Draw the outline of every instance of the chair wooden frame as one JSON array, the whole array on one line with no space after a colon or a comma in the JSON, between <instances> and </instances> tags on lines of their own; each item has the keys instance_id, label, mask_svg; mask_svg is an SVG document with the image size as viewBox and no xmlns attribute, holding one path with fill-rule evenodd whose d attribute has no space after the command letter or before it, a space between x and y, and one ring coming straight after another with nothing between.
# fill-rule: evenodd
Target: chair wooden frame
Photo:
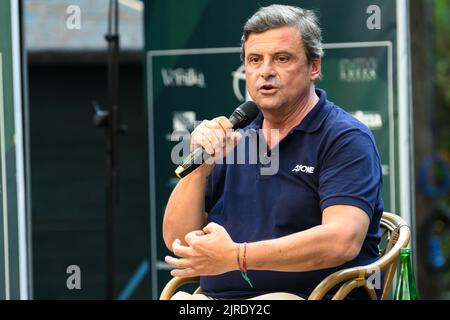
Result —
<instances>
[{"instance_id":1,"label":"chair wooden frame","mask_svg":"<svg viewBox=\"0 0 450 320\"><path fill-rule=\"evenodd\" d=\"M382 300L388 299L391 286L397 268L400 249L408 246L410 238L410 228L402 218L397 215L388 212L384 212L381 219L381 227L384 231L387 238L387 244L385 249L380 251L380 258L375 262L368 265L344 269L334 273L322 280L309 296L307 300L320 300L332 289L340 285L332 300L342 300L354 289L363 286L366 290L370 299L377 300L375 289L369 288L367 278L374 274L375 271L384 271ZM160 300L169 300L173 295L177 289L186 284L199 282L199 277L190 277L186 278L174 277L167 283L160 296ZM200 293L202 288L198 287L194 293Z\"/></svg>"}]
</instances>

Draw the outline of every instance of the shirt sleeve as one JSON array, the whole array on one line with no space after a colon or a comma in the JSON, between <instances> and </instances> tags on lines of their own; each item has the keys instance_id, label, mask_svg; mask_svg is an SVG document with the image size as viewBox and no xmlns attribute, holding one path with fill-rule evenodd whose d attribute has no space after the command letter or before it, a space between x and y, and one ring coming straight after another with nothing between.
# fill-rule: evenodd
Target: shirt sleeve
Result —
<instances>
[{"instance_id":1,"label":"shirt sleeve","mask_svg":"<svg viewBox=\"0 0 450 320\"><path fill-rule=\"evenodd\" d=\"M205 193L205 210L208 214L214 206L218 201L223 193L224 189L224 184L226 169L226 165L221 164L217 164L214 168L209 178L208 177L208 182Z\"/></svg>"},{"instance_id":2,"label":"shirt sleeve","mask_svg":"<svg viewBox=\"0 0 450 320\"><path fill-rule=\"evenodd\" d=\"M319 193L321 210L333 205L350 205L358 207L366 212L371 220L374 213L378 198L381 191L382 179L381 162L373 138L366 133L360 130L350 130L334 140L324 157L319 175Z\"/></svg>"}]
</instances>

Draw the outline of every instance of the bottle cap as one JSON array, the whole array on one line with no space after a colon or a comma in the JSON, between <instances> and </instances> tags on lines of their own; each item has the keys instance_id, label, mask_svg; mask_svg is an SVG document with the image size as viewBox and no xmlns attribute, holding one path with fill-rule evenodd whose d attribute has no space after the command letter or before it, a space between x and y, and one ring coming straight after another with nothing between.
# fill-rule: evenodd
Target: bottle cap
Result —
<instances>
[{"instance_id":1,"label":"bottle cap","mask_svg":"<svg viewBox=\"0 0 450 320\"><path fill-rule=\"evenodd\" d=\"M411 253L411 249L409 248L401 248L400 251L400 255L407 256L409 256Z\"/></svg>"}]
</instances>

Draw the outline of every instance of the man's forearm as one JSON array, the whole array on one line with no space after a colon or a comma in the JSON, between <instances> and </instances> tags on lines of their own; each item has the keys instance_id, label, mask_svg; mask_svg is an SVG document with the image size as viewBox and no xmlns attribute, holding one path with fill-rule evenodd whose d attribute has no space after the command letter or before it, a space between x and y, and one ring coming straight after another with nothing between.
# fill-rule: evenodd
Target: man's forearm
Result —
<instances>
[{"instance_id":1,"label":"man's forearm","mask_svg":"<svg viewBox=\"0 0 450 320\"><path fill-rule=\"evenodd\" d=\"M325 268L329 268L338 266L354 258L354 250L351 249L351 238L342 234L332 226L321 225L316 227L280 238L250 243L247 246L246 260L248 269L261 270L291 271L298 272L315 270ZM241 259L243 259L243 251L241 247Z\"/></svg>"},{"instance_id":2,"label":"man's forearm","mask_svg":"<svg viewBox=\"0 0 450 320\"><path fill-rule=\"evenodd\" d=\"M171 250L171 245L175 239L180 239L184 244L184 236L188 233L195 230L200 230L206 225L206 215L204 207L204 200L207 183L207 177L209 173L201 167L190 174L178 182L170 197L165 211L163 223L163 236L167 247Z\"/></svg>"}]
</instances>

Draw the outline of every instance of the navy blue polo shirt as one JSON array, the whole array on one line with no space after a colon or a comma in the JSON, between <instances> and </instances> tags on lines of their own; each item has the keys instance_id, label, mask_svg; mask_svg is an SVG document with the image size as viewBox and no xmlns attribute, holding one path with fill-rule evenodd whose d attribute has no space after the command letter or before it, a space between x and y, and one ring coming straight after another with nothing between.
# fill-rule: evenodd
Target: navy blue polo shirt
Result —
<instances>
[{"instance_id":1,"label":"navy blue polo shirt","mask_svg":"<svg viewBox=\"0 0 450 320\"><path fill-rule=\"evenodd\" d=\"M208 214L208 220L223 226L235 242L252 242L277 238L294 233L306 230L321 224L323 209L333 205L351 205L363 209L370 219L369 229L359 254L355 259L339 267L306 272L285 272L249 270L248 274L253 284L253 290L241 276L239 270L219 275L201 277L201 287L204 294L217 298L243 298L265 293L284 291L307 297L324 278L335 271L344 268L372 263L378 258L378 245L380 238L380 220L383 210L383 204L381 196L382 177L381 162L372 133L364 124L332 102L327 100L325 90L315 89L320 100L301 122L279 143L279 168L275 175L263 175L261 169L264 165L258 155L258 162L252 163L247 154L245 164L217 164L209 179L205 199L205 209ZM263 117L260 112L255 120L243 130L257 130L261 128ZM362 292L354 291L349 297L358 298ZM247 136L240 143L247 143L252 139Z\"/></svg>"}]
</instances>

